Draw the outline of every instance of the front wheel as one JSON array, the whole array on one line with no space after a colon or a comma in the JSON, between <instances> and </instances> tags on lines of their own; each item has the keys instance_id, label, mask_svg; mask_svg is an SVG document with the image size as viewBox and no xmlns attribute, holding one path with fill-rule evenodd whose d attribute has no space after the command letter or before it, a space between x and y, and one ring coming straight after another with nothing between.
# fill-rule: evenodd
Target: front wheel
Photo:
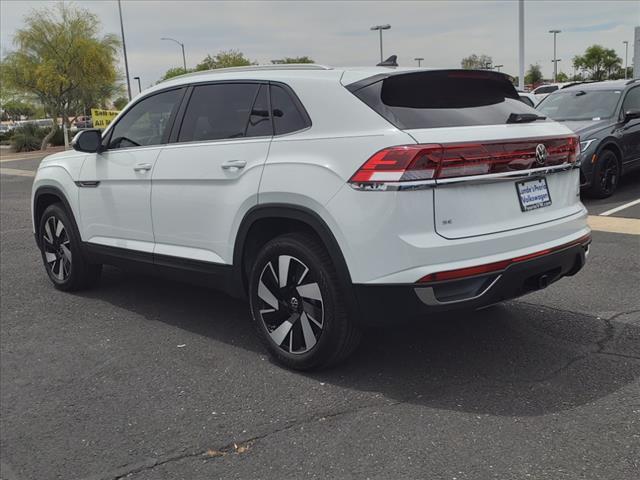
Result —
<instances>
[{"instance_id":1,"label":"front wheel","mask_svg":"<svg viewBox=\"0 0 640 480\"><path fill-rule=\"evenodd\" d=\"M344 360L356 347L361 334L346 312L344 294L340 289L338 278L329 256L321 244L312 236L302 233L293 233L280 236L267 243L257 255L250 275L249 294L252 317L261 339L272 356L280 363L290 368L301 370L308 370L332 366Z\"/></svg>"},{"instance_id":2,"label":"front wheel","mask_svg":"<svg viewBox=\"0 0 640 480\"><path fill-rule=\"evenodd\" d=\"M596 198L606 198L612 195L617 188L620 175L620 168L618 160L615 154L609 150L604 150L599 157L594 169L591 188L589 193Z\"/></svg>"},{"instance_id":3,"label":"front wheel","mask_svg":"<svg viewBox=\"0 0 640 480\"><path fill-rule=\"evenodd\" d=\"M80 236L66 211L61 204L53 204L45 209L39 223L39 241L43 261L48 275L56 288L65 291L72 291L79 290L93 286L99 278L101 271L101 265L89 263L81 251Z\"/></svg>"}]
</instances>

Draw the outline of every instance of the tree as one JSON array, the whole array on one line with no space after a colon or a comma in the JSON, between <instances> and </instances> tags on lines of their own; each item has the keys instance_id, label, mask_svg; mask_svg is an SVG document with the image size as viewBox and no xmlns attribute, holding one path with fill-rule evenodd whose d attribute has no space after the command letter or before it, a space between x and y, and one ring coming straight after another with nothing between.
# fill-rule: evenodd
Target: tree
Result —
<instances>
[{"instance_id":1,"label":"tree","mask_svg":"<svg viewBox=\"0 0 640 480\"><path fill-rule=\"evenodd\" d=\"M121 96L123 97L119 97L114 100L113 105L116 110L122 110L126 106L129 101L127 97Z\"/></svg>"},{"instance_id":2,"label":"tree","mask_svg":"<svg viewBox=\"0 0 640 480\"><path fill-rule=\"evenodd\" d=\"M569 77L566 73L562 72L558 72L556 76L556 81L559 82L567 82L569 81Z\"/></svg>"},{"instance_id":3,"label":"tree","mask_svg":"<svg viewBox=\"0 0 640 480\"><path fill-rule=\"evenodd\" d=\"M592 80L599 81L615 76L616 72L622 67L622 60L613 49L607 49L599 45L592 45L586 49L584 55L578 55L573 58L573 62L574 68L581 70Z\"/></svg>"},{"instance_id":4,"label":"tree","mask_svg":"<svg viewBox=\"0 0 640 480\"><path fill-rule=\"evenodd\" d=\"M307 56L303 56L299 57L285 57L281 59L277 60L272 60L271 64L298 64L315 63L314 60Z\"/></svg>"},{"instance_id":5,"label":"tree","mask_svg":"<svg viewBox=\"0 0 640 480\"><path fill-rule=\"evenodd\" d=\"M196 66L195 70L197 71L221 68L235 67L240 66L248 66L256 63L244 57L244 54L240 51L231 49L226 51L221 51L214 56L208 55Z\"/></svg>"},{"instance_id":6,"label":"tree","mask_svg":"<svg viewBox=\"0 0 640 480\"><path fill-rule=\"evenodd\" d=\"M13 121L20 120L23 116L28 118L33 116L36 110L34 106L28 103L15 99L4 102L1 107L6 118Z\"/></svg>"},{"instance_id":7,"label":"tree","mask_svg":"<svg viewBox=\"0 0 640 480\"><path fill-rule=\"evenodd\" d=\"M540 65L536 64L535 65L531 65L525 76L525 84L535 86L543 81L543 77Z\"/></svg>"},{"instance_id":8,"label":"tree","mask_svg":"<svg viewBox=\"0 0 640 480\"><path fill-rule=\"evenodd\" d=\"M62 2L53 6L32 11L24 20L24 27L17 31L13 39L17 49L7 55L2 63L2 82L9 87L36 96L44 108L46 114L54 118L62 117L64 124L68 126L70 117L86 107L102 103L117 89L116 55L120 44L114 35L99 36L100 24L98 17L87 10ZM43 151L56 130L55 124L42 141L41 147Z\"/></svg>"},{"instance_id":9,"label":"tree","mask_svg":"<svg viewBox=\"0 0 640 480\"><path fill-rule=\"evenodd\" d=\"M493 63L492 57L485 54L481 54L480 56L473 54L467 57L466 57L461 60L461 67L464 69L489 69Z\"/></svg>"},{"instance_id":10,"label":"tree","mask_svg":"<svg viewBox=\"0 0 640 480\"><path fill-rule=\"evenodd\" d=\"M190 69L186 70L182 67L173 67L166 71L165 73L158 82L159 83L161 82L177 76L183 75L185 74L194 71Z\"/></svg>"}]
</instances>

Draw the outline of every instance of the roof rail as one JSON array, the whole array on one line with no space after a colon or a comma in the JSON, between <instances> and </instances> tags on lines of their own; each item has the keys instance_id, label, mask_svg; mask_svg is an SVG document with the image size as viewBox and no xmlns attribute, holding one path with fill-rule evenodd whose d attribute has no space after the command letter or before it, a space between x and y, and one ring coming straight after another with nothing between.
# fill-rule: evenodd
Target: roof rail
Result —
<instances>
[{"instance_id":1,"label":"roof rail","mask_svg":"<svg viewBox=\"0 0 640 480\"><path fill-rule=\"evenodd\" d=\"M254 65L234 67L219 68L192 72L170 78L163 81L195 77L202 75L214 73L240 72L247 71L258 71L281 70L332 70L333 67L318 64L300 63L296 63L292 64L282 64L260 65Z\"/></svg>"},{"instance_id":2,"label":"roof rail","mask_svg":"<svg viewBox=\"0 0 640 480\"><path fill-rule=\"evenodd\" d=\"M625 83L625 85L629 85L638 81L640 81L640 77L639 79L631 79Z\"/></svg>"}]
</instances>

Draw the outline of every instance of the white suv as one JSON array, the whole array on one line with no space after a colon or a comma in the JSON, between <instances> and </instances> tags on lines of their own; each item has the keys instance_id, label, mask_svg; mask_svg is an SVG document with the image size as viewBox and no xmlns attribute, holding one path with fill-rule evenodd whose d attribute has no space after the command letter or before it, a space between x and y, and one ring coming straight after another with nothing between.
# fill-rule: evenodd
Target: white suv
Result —
<instances>
[{"instance_id":1,"label":"white suv","mask_svg":"<svg viewBox=\"0 0 640 480\"><path fill-rule=\"evenodd\" d=\"M463 308L474 309L527 293L578 271L583 266L590 238L585 209L579 200L578 140L568 128L546 119L520 101L507 76L495 72L447 70L441 71L379 68L338 69L309 65L216 70L182 76L159 84L136 97L103 133L93 129L80 132L73 141L75 150L48 156L37 170L32 197L34 232L49 278L59 290L75 290L95 284L103 264L135 267L217 287L235 296L248 297L257 331L274 358L291 368L308 369L336 364L356 347L363 326L396 323L416 315L426 320L431 312Z\"/></svg>"}]
</instances>

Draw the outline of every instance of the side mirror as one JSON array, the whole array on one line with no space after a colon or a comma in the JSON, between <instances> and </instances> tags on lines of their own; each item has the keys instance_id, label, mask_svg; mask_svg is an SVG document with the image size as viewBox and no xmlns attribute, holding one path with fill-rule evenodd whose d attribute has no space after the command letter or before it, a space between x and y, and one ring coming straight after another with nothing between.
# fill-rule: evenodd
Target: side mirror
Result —
<instances>
[{"instance_id":1,"label":"side mirror","mask_svg":"<svg viewBox=\"0 0 640 480\"><path fill-rule=\"evenodd\" d=\"M99 152L101 146L102 138L101 131L97 129L90 129L86 130L83 130L77 133L70 144L75 150L88 153L94 153Z\"/></svg>"},{"instance_id":2,"label":"side mirror","mask_svg":"<svg viewBox=\"0 0 640 480\"><path fill-rule=\"evenodd\" d=\"M624 114L624 121L627 122L633 119L637 119L640 118L640 109L630 109L632 110L627 110Z\"/></svg>"}]
</instances>

